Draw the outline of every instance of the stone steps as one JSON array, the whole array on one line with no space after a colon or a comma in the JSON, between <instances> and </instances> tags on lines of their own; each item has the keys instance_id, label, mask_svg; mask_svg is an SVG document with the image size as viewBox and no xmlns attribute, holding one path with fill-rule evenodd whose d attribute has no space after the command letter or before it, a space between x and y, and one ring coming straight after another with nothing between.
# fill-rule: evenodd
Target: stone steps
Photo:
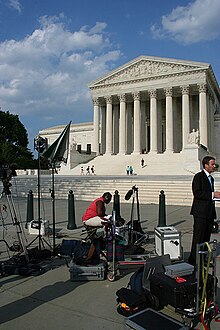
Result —
<instances>
[{"instance_id":1,"label":"stone steps","mask_svg":"<svg viewBox=\"0 0 220 330\"><path fill-rule=\"evenodd\" d=\"M117 189L118 190L121 202L126 204L124 197L128 190L129 190L135 185L138 187L139 199L142 204L158 204L161 190L165 192L166 205L184 205L189 206L192 202L192 197L191 186L192 176L173 176L168 177L164 176L120 176L116 177L112 176L62 176L58 174L54 176L55 186L55 197L58 199L67 199L70 190L72 190L76 200L92 200L103 194L106 191L110 191L113 195ZM13 196L26 197L31 189L32 190L35 198L37 198L38 188L38 180L37 176L25 175L20 175L14 178L13 176L11 183L12 183L11 191ZM40 189L42 198L51 198L52 176L48 175L41 175L40 180ZM219 173L215 173L215 186L216 190L220 190L220 177Z\"/></svg>"},{"instance_id":2,"label":"stone steps","mask_svg":"<svg viewBox=\"0 0 220 330\"><path fill-rule=\"evenodd\" d=\"M126 202L124 197L128 190L132 188L135 184L138 187L139 199L141 203L148 204L158 204L160 192L162 189L165 193L166 205L191 205L192 201L191 182L191 178L189 177L185 179L179 178L154 179L154 177L148 178L136 176L115 177L89 176L67 176L55 175L55 198L60 199L67 199L69 191L72 190L76 200L92 200L103 194L106 191L110 191L113 195L117 189L118 190L121 203ZM29 176L18 176L12 179L12 185L11 189L13 196L26 197L31 189L32 190L35 198L37 198L38 184L37 176ZM40 178L40 182L41 198L50 198L51 196L50 190L52 187L52 177L48 175L42 175Z\"/></svg>"},{"instance_id":3,"label":"stone steps","mask_svg":"<svg viewBox=\"0 0 220 330\"><path fill-rule=\"evenodd\" d=\"M60 174L65 175L80 175L81 171L81 166L83 166L85 173L87 166L93 166L94 164L96 175L112 175L121 176L126 175L126 170L128 165L132 166L135 174L143 176L152 175L187 175L185 176L191 175L199 171L200 167L200 162L195 159L187 158L187 156L182 153L164 154L152 154L147 154L116 155L104 155L95 157L93 160L86 163L82 163L75 167L70 170L68 166L62 164L60 170ZM144 159L144 167L142 168L140 163L142 158Z\"/></svg>"}]
</instances>

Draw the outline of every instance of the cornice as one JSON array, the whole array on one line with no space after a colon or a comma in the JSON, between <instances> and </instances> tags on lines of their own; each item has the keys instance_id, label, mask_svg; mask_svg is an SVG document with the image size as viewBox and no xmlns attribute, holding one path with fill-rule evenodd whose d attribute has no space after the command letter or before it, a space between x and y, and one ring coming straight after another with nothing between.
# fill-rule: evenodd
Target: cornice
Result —
<instances>
[{"instance_id":1,"label":"cornice","mask_svg":"<svg viewBox=\"0 0 220 330\"><path fill-rule=\"evenodd\" d=\"M159 80L162 80L169 79L170 82L176 81L178 76L179 79L181 77L183 81L189 79L190 77L188 76L192 76L192 78L203 78L205 77L205 73L204 69L198 69L194 71L176 73L174 74L163 74L151 77L139 78L132 79L128 80L124 80L119 82L114 82L107 84L102 84L89 88L93 91L101 90L110 88L110 89L122 86L128 86L134 84L148 82ZM178 80L177 85L179 85L180 80ZM172 87L176 85L171 83ZM190 85L190 80L189 83Z\"/></svg>"}]
</instances>

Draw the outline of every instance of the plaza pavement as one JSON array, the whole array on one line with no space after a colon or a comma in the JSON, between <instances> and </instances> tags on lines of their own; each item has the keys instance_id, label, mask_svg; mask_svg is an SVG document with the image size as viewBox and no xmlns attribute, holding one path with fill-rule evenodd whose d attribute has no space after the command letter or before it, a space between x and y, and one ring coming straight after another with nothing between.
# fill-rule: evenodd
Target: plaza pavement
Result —
<instances>
[{"instance_id":1,"label":"plaza pavement","mask_svg":"<svg viewBox=\"0 0 220 330\"><path fill-rule=\"evenodd\" d=\"M55 257L44 261L44 266L47 271L43 275L25 277L13 275L0 278L0 329L8 330L15 329L33 330L37 329L46 330L74 329L78 330L101 329L109 329L120 330L125 328L123 316L119 315L116 310L116 292L119 288L127 286L131 273L123 276L112 282L106 281L70 282L70 274L64 259ZM75 201L75 221L77 229L67 230L68 218L68 205L66 200L55 200L55 209L56 231L57 235L56 244L62 243L62 239L76 239L81 238L82 228L81 217L89 202L83 201ZM187 258L190 249L192 234L192 218L189 214L190 207L185 206L166 206L166 225L175 226L182 235L182 244L185 258ZM159 212L158 205L142 205L140 200L141 225L144 231L150 235L150 242L145 245L146 254L154 254L154 230L158 223L158 216ZM18 239L9 214L2 210L4 204L8 206L4 196L0 201L1 210L0 217L0 239L4 239L10 245ZM18 218L24 227L26 222L27 204L26 198L15 198L14 202ZM41 200L40 209L41 217L48 220L52 228L52 200ZM131 200L121 204L121 215L126 221L130 221L131 211ZM1 262L7 259L5 244L1 241L0 248L0 258ZM38 220L38 207L37 200L34 200L34 218ZM36 236L28 234L28 230L24 229L27 242L31 242ZM220 260L218 255L217 260L217 277L220 282ZM211 322L211 330L219 329L219 323ZM220 304L220 284L218 284L217 300ZM213 234L212 238L220 241L220 233ZM44 240L52 246L52 239L45 236ZM165 310L171 316L178 319L178 315ZM112 211L112 202L108 207L108 214ZM38 245L38 238L30 247ZM201 324L196 329L202 329ZM2 219L5 227L3 231ZM220 210L217 208L219 215Z\"/></svg>"}]
</instances>

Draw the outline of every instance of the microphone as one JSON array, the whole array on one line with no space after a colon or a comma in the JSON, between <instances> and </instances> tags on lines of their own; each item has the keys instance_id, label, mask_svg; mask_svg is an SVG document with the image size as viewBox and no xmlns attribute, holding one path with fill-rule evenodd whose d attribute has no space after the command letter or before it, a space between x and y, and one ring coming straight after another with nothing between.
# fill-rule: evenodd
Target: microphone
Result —
<instances>
[{"instance_id":1,"label":"microphone","mask_svg":"<svg viewBox=\"0 0 220 330\"><path fill-rule=\"evenodd\" d=\"M130 189L126 194L125 196L125 200L129 200L131 197L133 193L133 189Z\"/></svg>"}]
</instances>

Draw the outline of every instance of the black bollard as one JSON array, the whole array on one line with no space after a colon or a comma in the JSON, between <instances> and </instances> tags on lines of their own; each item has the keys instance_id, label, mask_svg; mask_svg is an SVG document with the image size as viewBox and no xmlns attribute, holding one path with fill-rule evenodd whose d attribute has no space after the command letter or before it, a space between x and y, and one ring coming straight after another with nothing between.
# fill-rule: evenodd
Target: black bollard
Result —
<instances>
[{"instance_id":1,"label":"black bollard","mask_svg":"<svg viewBox=\"0 0 220 330\"><path fill-rule=\"evenodd\" d=\"M165 200L165 195L163 190L160 191L159 200L159 218L158 227L166 227L166 217Z\"/></svg>"},{"instance_id":2,"label":"black bollard","mask_svg":"<svg viewBox=\"0 0 220 330\"><path fill-rule=\"evenodd\" d=\"M68 196L68 222L67 229L71 229L70 230L78 228L76 227L75 218L75 210L74 195L72 190L70 190Z\"/></svg>"},{"instance_id":3,"label":"black bollard","mask_svg":"<svg viewBox=\"0 0 220 330\"><path fill-rule=\"evenodd\" d=\"M116 190L114 195L113 198L113 209L115 212L115 217L116 219L120 219L121 218L120 213L120 196L118 191Z\"/></svg>"},{"instance_id":4,"label":"black bollard","mask_svg":"<svg viewBox=\"0 0 220 330\"><path fill-rule=\"evenodd\" d=\"M25 226L26 230L28 228L28 224L34 219L33 208L33 194L32 190L30 190L27 197L27 209L26 222Z\"/></svg>"}]
</instances>

